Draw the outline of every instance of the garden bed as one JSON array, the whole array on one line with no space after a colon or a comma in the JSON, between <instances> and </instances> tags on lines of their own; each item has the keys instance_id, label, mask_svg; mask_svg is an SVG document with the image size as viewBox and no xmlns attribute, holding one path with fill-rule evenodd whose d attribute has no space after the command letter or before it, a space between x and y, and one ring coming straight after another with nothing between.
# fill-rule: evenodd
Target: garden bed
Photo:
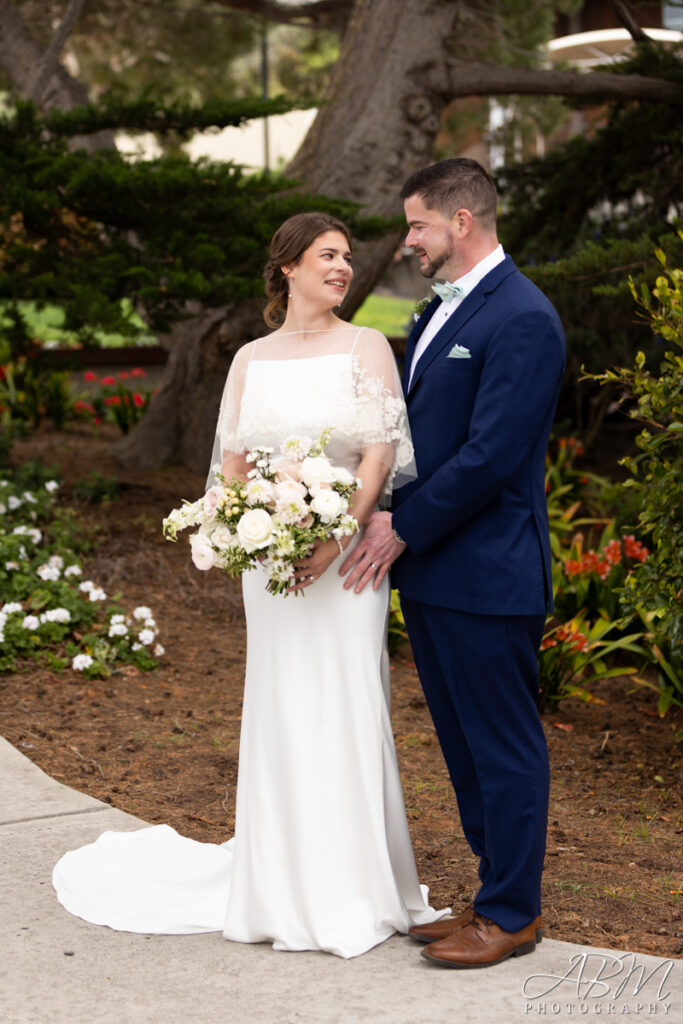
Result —
<instances>
[{"instance_id":1,"label":"garden bed","mask_svg":"<svg viewBox=\"0 0 683 1024\"><path fill-rule=\"evenodd\" d=\"M151 822L168 822L182 833L204 841L222 842L233 830L245 639L239 586L214 572L200 573L190 563L187 543L169 544L161 538L160 520L182 497L195 498L203 489L204 469L124 470L106 453L115 431L104 426L96 437L85 424L60 433L41 431L14 445L13 462L37 457L58 469L64 482L60 499L72 504L72 486L93 470L118 482L118 498L102 505L80 504L80 513L99 532L96 554L86 562L88 575L110 593L121 590L125 606L151 606L166 650L158 669L147 673L126 665L105 680L87 680L71 670L58 673L29 664L0 680L0 732L54 778ZM546 928L549 937L666 956L683 955L683 901L670 891L682 889L683 802L679 786L683 744L674 742L681 715L658 719L655 695L616 677L591 687L599 703L565 700L543 717L551 755L552 782L544 892ZM433 903L461 907L476 890L475 862L462 835L454 798L408 647L394 659L392 715L409 819L421 879L431 887Z\"/></svg>"}]
</instances>

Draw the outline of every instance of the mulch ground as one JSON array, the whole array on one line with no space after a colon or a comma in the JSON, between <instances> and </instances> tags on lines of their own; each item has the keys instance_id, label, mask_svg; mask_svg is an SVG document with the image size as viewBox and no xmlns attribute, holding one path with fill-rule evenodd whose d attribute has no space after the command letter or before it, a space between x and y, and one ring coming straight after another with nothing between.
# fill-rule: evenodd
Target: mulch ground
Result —
<instances>
[{"instance_id":1,"label":"mulch ground","mask_svg":"<svg viewBox=\"0 0 683 1024\"><path fill-rule=\"evenodd\" d=\"M203 476L183 469L127 470L107 454L113 436L106 427L94 438L84 426L59 433L43 431L14 444L13 462L36 457L59 469L64 482L60 500L77 506L84 520L97 532L98 544L85 566L87 575L111 594L121 591L124 606L150 605L158 623L166 653L157 670L146 674L127 667L103 681L89 681L71 670L58 674L30 665L0 679L0 733L54 778L151 822L168 822L181 833L202 841L225 841L233 829L246 634L239 586L217 572L199 573L191 564L186 543L170 544L161 537L160 520L183 496L192 499L203 492ZM545 932L553 938L664 956L683 955L683 861L683 800L679 784L683 750L674 735L683 725L680 714L658 719L655 694L617 678L593 687L600 704L565 700L543 717L551 758L552 781L544 891ZM433 905L461 906L472 898L477 886L475 861L462 834L455 801L408 646L394 658L392 716L410 826L421 880L430 886ZM75 502L70 490L92 470L118 481L118 498L98 506Z\"/></svg>"}]
</instances>

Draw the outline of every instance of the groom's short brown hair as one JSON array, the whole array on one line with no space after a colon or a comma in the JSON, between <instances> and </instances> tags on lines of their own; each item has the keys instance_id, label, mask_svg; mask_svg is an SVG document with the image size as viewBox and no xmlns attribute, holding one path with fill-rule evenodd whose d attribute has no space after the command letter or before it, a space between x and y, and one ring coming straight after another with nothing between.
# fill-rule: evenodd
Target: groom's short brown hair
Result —
<instances>
[{"instance_id":1,"label":"groom's short brown hair","mask_svg":"<svg viewBox=\"0 0 683 1024\"><path fill-rule=\"evenodd\" d=\"M407 179L400 194L402 200L418 194L428 209L435 209L446 217L451 217L461 208L468 209L486 230L495 230L496 222L497 198L495 186L490 176L477 161L467 158L453 158L440 161L414 173Z\"/></svg>"}]
</instances>

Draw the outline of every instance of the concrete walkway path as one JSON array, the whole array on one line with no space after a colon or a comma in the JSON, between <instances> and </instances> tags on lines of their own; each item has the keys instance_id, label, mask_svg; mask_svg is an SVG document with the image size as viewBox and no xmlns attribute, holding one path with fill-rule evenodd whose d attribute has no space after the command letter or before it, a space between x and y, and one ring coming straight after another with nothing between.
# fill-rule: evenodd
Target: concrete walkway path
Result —
<instances>
[{"instance_id":1,"label":"concrete walkway path","mask_svg":"<svg viewBox=\"0 0 683 1024\"><path fill-rule=\"evenodd\" d=\"M187 936L140 936L89 925L68 914L56 901L51 882L52 867L63 852L94 840L104 829L131 830L147 824L54 781L0 737L0 1023L5 1024L302 1024L496 1024L598 1018L683 1021L683 963L649 956L596 949L545 939L533 955L509 960L492 970L456 971L432 967L420 955L420 946L398 935L361 957L346 961L325 953L276 953L267 945L243 945L225 941L219 934Z\"/></svg>"}]
</instances>

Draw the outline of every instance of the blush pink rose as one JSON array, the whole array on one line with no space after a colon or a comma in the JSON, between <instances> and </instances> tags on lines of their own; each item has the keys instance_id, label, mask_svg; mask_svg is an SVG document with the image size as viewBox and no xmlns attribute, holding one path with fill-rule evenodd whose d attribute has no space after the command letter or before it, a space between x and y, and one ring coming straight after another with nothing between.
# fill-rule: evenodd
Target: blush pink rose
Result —
<instances>
[{"instance_id":1,"label":"blush pink rose","mask_svg":"<svg viewBox=\"0 0 683 1024\"><path fill-rule=\"evenodd\" d=\"M290 501L306 497L307 492L304 485L292 479L285 479L275 484L275 493L277 501Z\"/></svg>"},{"instance_id":2,"label":"blush pink rose","mask_svg":"<svg viewBox=\"0 0 683 1024\"><path fill-rule=\"evenodd\" d=\"M301 480L300 463L294 460L282 459L272 464L275 471L275 480L279 483L289 480L298 482Z\"/></svg>"},{"instance_id":3,"label":"blush pink rose","mask_svg":"<svg viewBox=\"0 0 683 1024\"><path fill-rule=\"evenodd\" d=\"M205 494L203 500L203 506L204 512L207 516L211 517L215 516L217 509L219 503L224 496L223 488L218 485L213 485Z\"/></svg>"}]
</instances>

